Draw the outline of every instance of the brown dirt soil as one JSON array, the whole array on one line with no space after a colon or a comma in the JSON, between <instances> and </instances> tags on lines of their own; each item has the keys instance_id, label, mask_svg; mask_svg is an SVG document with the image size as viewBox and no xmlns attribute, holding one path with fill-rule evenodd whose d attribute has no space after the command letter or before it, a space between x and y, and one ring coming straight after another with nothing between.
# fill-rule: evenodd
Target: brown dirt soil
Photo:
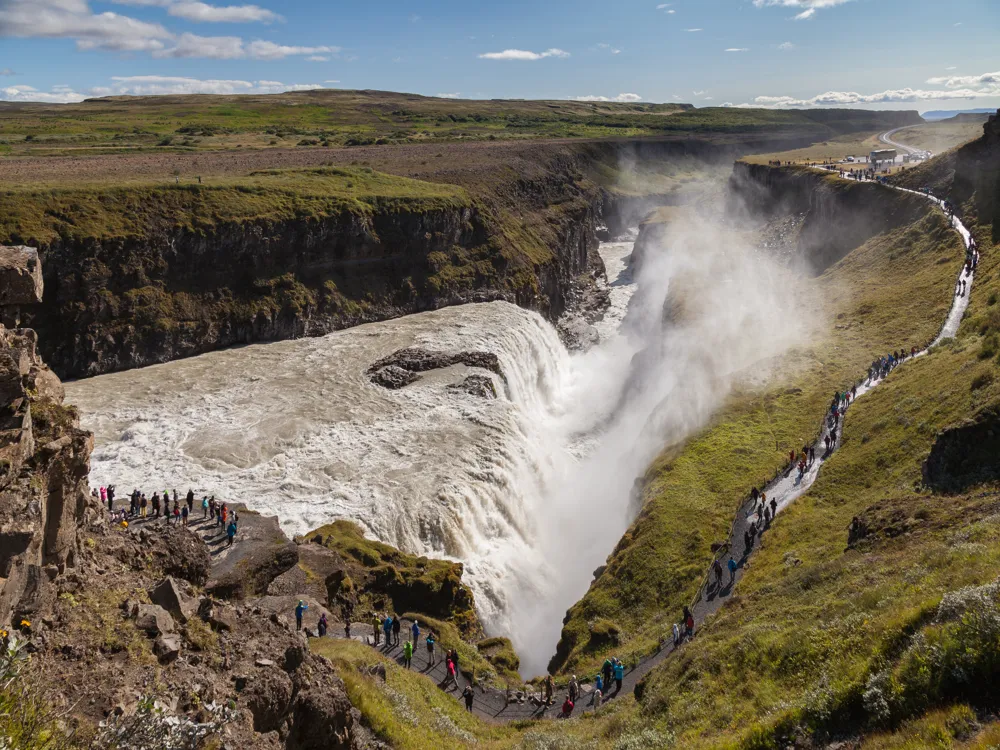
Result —
<instances>
[{"instance_id":1,"label":"brown dirt soil","mask_svg":"<svg viewBox=\"0 0 1000 750\"><path fill-rule=\"evenodd\" d=\"M301 148L235 151L231 150L188 153L145 153L71 157L41 157L0 159L0 183L9 186L52 187L76 184L144 182L175 179L175 172L183 182L194 182L198 177L237 176L264 169L359 165L390 173L432 181L464 185L477 184L494 173L516 168L519 173L530 172L541 156L561 147L580 147L609 141L560 139L525 142L478 142L369 146L345 148ZM712 136L711 141L719 146L744 140L736 136ZM685 138L650 139L658 142L681 141Z\"/></svg>"}]
</instances>

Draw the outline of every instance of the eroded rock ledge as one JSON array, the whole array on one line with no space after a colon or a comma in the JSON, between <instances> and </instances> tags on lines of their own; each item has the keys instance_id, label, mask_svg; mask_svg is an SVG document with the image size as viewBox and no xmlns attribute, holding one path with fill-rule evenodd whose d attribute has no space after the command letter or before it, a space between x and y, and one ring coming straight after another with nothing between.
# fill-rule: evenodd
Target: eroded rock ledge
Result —
<instances>
[{"instance_id":1,"label":"eroded rock ledge","mask_svg":"<svg viewBox=\"0 0 1000 750\"><path fill-rule=\"evenodd\" d=\"M459 364L472 368L485 369L499 376L506 383L498 356L492 353L479 351L470 351L454 353L435 351L413 347L399 350L373 363L366 371L372 383L390 389L398 389L406 386L418 379L418 374ZM483 376L470 375L462 384L455 386L475 395L490 397L487 392L492 391L492 397L496 397L496 391L491 380L489 388L484 387L483 380L489 380Z\"/></svg>"}]
</instances>

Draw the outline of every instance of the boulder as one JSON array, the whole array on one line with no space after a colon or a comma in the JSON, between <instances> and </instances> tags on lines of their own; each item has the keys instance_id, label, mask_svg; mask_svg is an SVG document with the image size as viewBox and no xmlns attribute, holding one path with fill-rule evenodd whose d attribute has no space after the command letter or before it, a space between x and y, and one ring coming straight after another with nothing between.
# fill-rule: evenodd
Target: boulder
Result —
<instances>
[{"instance_id":1,"label":"boulder","mask_svg":"<svg viewBox=\"0 0 1000 750\"><path fill-rule=\"evenodd\" d=\"M179 635L175 633L162 633L155 639L153 650L158 659L161 664L167 664L176 660L180 654L181 648L181 639Z\"/></svg>"},{"instance_id":2,"label":"boulder","mask_svg":"<svg viewBox=\"0 0 1000 750\"><path fill-rule=\"evenodd\" d=\"M287 672L292 672L298 669L305 661L308 655L308 650L303 644L295 644L287 648L285 652L284 663L284 670Z\"/></svg>"},{"instance_id":3,"label":"boulder","mask_svg":"<svg viewBox=\"0 0 1000 750\"><path fill-rule=\"evenodd\" d=\"M237 622L236 616L232 608L224 605L218 605L212 607L207 617L204 618L209 625L215 630L220 631L235 631Z\"/></svg>"},{"instance_id":4,"label":"boulder","mask_svg":"<svg viewBox=\"0 0 1000 750\"><path fill-rule=\"evenodd\" d=\"M419 378L418 374L394 365L390 365L379 369L370 374L370 378L371 382L382 387L393 390L402 388L410 384Z\"/></svg>"},{"instance_id":5,"label":"boulder","mask_svg":"<svg viewBox=\"0 0 1000 750\"><path fill-rule=\"evenodd\" d=\"M43 278L37 250L24 246L0 246L0 305L25 305L41 303L43 291Z\"/></svg>"},{"instance_id":6,"label":"boulder","mask_svg":"<svg viewBox=\"0 0 1000 750\"><path fill-rule=\"evenodd\" d=\"M134 611L135 622L136 626L151 636L176 632L175 624L170 614L161 606L154 604L137 604Z\"/></svg>"},{"instance_id":7,"label":"boulder","mask_svg":"<svg viewBox=\"0 0 1000 750\"><path fill-rule=\"evenodd\" d=\"M274 580L297 564L299 559L298 546L289 540L281 529L277 517L261 515L234 504L233 509L239 512L239 527L235 545L226 548L215 559L206 589L208 593L221 598L236 599L265 594Z\"/></svg>"},{"instance_id":8,"label":"boulder","mask_svg":"<svg viewBox=\"0 0 1000 750\"><path fill-rule=\"evenodd\" d=\"M158 605L164 609L178 621L182 623L186 623L194 606L180 591L174 579L169 576L162 580L148 593L152 603Z\"/></svg>"},{"instance_id":9,"label":"boulder","mask_svg":"<svg viewBox=\"0 0 1000 750\"><path fill-rule=\"evenodd\" d=\"M492 378L486 375L475 374L467 376L461 383L452 384L447 387L450 389L463 391L471 395L488 400L496 399L498 395L496 387Z\"/></svg>"},{"instance_id":10,"label":"boulder","mask_svg":"<svg viewBox=\"0 0 1000 750\"><path fill-rule=\"evenodd\" d=\"M208 579L211 566L211 556L205 544L187 529L169 524L148 524L142 529L148 533L147 541L155 566L159 567L165 575L185 580L197 586L203 586Z\"/></svg>"},{"instance_id":11,"label":"boulder","mask_svg":"<svg viewBox=\"0 0 1000 750\"><path fill-rule=\"evenodd\" d=\"M270 668L256 676L252 684L245 691L241 699L253 716L253 725L256 732L264 733L278 730L286 720L293 694L293 684L288 675L278 669Z\"/></svg>"},{"instance_id":12,"label":"boulder","mask_svg":"<svg viewBox=\"0 0 1000 750\"><path fill-rule=\"evenodd\" d=\"M292 710L292 724L286 743L287 750L347 750L352 747L353 721L351 706L342 682L337 677L323 683L321 688L304 690L296 696Z\"/></svg>"}]
</instances>

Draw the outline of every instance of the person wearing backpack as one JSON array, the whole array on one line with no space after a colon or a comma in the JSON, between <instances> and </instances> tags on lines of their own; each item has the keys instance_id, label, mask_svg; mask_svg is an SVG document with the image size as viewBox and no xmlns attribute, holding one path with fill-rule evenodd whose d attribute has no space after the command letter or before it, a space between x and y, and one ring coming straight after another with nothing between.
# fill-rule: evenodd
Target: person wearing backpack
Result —
<instances>
[{"instance_id":1,"label":"person wearing backpack","mask_svg":"<svg viewBox=\"0 0 1000 750\"><path fill-rule=\"evenodd\" d=\"M433 667L435 663L435 656L434 652L435 640L433 631L430 630L425 640L428 656L428 665Z\"/></svg>"},{"instance_id":2,"label":"person wearing backpack","mask_svg":"<svg viewBox=\"0 0 1000 750\"><path fill-rule=\"evenodd\" d=\"M412 658L413 652L413 642L408 640L403 646L403 657L404 665L406 669L410 669L411 665Z\"/></svg>"}]
</instances>

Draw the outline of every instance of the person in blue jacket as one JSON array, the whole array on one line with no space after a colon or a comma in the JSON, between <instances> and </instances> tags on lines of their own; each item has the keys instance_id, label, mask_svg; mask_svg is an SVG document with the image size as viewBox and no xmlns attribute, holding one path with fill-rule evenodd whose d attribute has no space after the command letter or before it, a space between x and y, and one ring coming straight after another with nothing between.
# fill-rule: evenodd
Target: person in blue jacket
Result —
<instances>
[{"instance_id":1,"label":"person in blue jacket","mask_svg":"<svg viewBox=\"0 0 1000 750\"><path fill-rule=\"evenodd\" d=\"M302 622L304 611L309 607L300 599L295 609L295 614L297 626L297 630L302 630Z\"/></svg>"},{"instance_id":2,"label":"person in blue jacket","mask_svg":"<svg viewBox=\"0 0 1000 750\"><path fill-rule=\"evenodd\" d=\"M624 675L624 666L620 660L616 658L613 664L613 670L616 687L616 693L621 691Z\"/></svg>"},{"instance_id":3,"label":"person in blue jacket","mask_svg":"<svg viewBox=\"0 0 1000 750\"><path fill-rule=\"evenodd\" d=\"M392 626L393 620L391 616L387 614L383 622L382 627L384 634L384 641L387 648L391 646L392 641L391 640Z\"/></svg>"}]
</instances>

